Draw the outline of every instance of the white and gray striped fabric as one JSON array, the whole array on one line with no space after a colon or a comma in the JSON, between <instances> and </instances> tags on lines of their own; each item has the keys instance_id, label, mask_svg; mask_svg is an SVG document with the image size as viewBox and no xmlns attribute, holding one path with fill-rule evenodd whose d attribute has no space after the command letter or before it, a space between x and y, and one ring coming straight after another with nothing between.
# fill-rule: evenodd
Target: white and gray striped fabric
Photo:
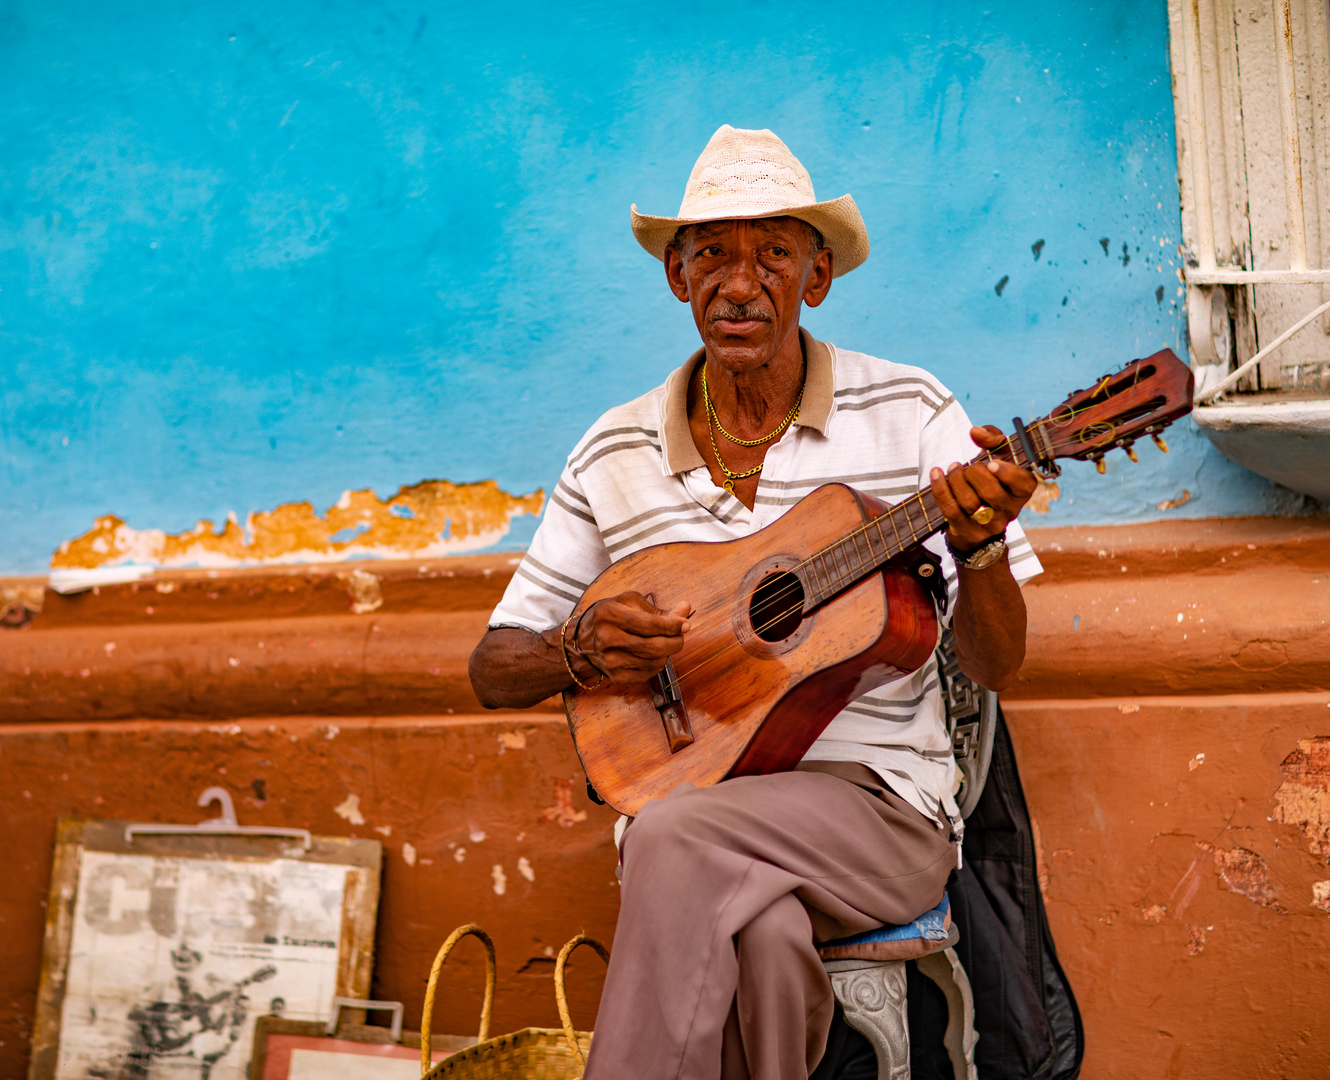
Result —
<instances>
[{"instance_id":1,"label":"white and gray striped fabric","mask_svg":"<svg viewBox=\"0 0 1330 1080\"><path fill-rule=\"evenodd\" d=\"M686 399L689 376L704 354L700 350L660 387L603 415L572 451L531 544L489 625L540 630L562 623L593 579L614 561L648 546L675 541L725 541L744 537L772 523L801 498L825 482L842 482L893 504L927 486L929 469L971 459L978 451L968 435L971 422L953 396L925 370L834 348L802 334L809 363L801 415L768 450L752 512L732 495L715 486L689 432ZM806 760L859 761L873 769L892 789L932 820L956 822L957 773L946 732L936 663L932 660L918 671L884 685L856 700L834 719L807 753ZM1012 522L1007 534L1011 570L1021 585L1043 570L1019 524ZM956 594L956 569L939 535L925 542L941 558L953 608Z\"/></svg>"}]
</instances>

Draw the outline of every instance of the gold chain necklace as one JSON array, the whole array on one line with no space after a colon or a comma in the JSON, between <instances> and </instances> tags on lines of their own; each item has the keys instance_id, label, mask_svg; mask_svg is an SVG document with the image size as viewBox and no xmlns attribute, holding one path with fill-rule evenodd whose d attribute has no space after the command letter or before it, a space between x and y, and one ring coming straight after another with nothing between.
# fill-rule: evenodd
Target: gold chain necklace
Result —
<instances>
[{"instance_id":1,"label":"gold chain necklace","mask_svg":"<svg viewBox=\"0 0 1330 1080\"><path fill-rule=\"evenodd\" d=\"M732 471L723 461L712 428L713 422L725 437L736 444L748 447L758 446L768 442L780 435L790 424L797 415L802 401L803 389L802 384L795 403L791 410L773 432L759 439L750 441L737 439L723 428L710 398L704 361L702 377L702 385L705 407L708 419L708 437L718 465L725 478L723 489L733 495L735 481L756 475L762 471L764 463L760 463L751 469L741 472Z\"/></svg>"},{"instance_id":2,"label":"gold chain necklace","mask_svg":"<svg viewBox=\"0 0 1330 1080\"><path fill-rule=\"evenodd\" d=\"M702 387L705 407L709 418L726 439L740 446L751 447L762 445L775 439L784 431L797 416L801 405L804 387L802 383L795 403L778 426L768 434L755 440L744 440L729 433L722 425L709 394L709 390L704 362L702 376Z\"/></svg>"}]
</instances>

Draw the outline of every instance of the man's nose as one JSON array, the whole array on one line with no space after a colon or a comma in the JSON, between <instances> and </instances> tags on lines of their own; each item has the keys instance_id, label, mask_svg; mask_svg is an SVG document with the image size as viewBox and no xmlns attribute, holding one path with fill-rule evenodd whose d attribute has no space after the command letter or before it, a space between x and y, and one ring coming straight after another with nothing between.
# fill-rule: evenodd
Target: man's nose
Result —
<instances>
[{"instance_id":1,"label":"man's nose","mask_svg":"<svg viewBox=\"0 0 1330 1080\"><path fill-rule=\"evenodd\" d=\"M761 294L761 287L756 271L754 258L750 255L736 255L731 262L719 289L721 297L732 303L743 304L753 301Z\"/></svg>"}]
</instances>

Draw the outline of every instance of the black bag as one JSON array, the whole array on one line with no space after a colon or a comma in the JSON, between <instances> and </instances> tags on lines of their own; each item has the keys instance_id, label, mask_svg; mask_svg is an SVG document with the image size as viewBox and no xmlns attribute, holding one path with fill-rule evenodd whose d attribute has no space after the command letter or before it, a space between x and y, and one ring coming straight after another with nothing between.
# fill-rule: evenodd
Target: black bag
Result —
<instances>
[{"instance_id":1,"label":"black bag","mask_svg":"<svg viewBox=\"0 0 1330 1080\"><path fill-rule=\"evenodd\" d=\"M956 951L972 986L978 1039L974 1058L980 1080L1073 1080L1078 1076L1084 1052L1084 1031L1072 989L1058 961L1037 881L1036 853L1027 808L1010 739L999 708L988 775L977 804L966 822L963 867L952 874L948 887L954 920L961 936ZM953 1067L942 1043L949 1013L941 990L909 961L907 975L912 1080L954 1080ZM837 1007L826 1055L813 1075L820 1080L847 1080L876 1077L875 1058L866 1038L846 1025Z\"/></svg>"},{"instance_id":2,"label":"black bag","mask_svg":"<svg viewBox=\"0 0 1330 1080\"><path fill-rule=\"evenodd\" d=\"M1073 1080L1078 1076L1084 1052L1084 1033L1073 991L1058 961L1037 879L1038 870L1030 819L1009 734L999 708L989 774L977 805L966 822L963 868L953 873L949 886L953 917L961 935L956 950L971 983L975 1005L975 1024L979 1037L975 1052L977 1073L984 1080ZM912 1072L915 1080L952 1080L953 1073L940 1040L946 1021L945 1001L933 983L913 971L909 986Z\"/></svg>"}]
</instances>

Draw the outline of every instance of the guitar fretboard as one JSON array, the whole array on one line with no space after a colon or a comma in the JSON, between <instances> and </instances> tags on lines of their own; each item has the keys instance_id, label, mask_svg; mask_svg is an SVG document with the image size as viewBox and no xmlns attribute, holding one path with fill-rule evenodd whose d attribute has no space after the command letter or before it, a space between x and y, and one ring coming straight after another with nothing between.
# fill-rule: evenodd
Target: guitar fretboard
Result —
<instances>
[{"instance_id":1,"label":"guitar fretboard","mask_svg":"<svg viewBox=\"0 0 1330 1080\"><path fill-rule=\"evenodd\" d=\"M946 521L930 490L925 488L804 561L798 570L805 590L804 612L807 613L882 567L886 563L946 527ZM1027 468L1027 458L1019 441L1009 436L1003 447L980 454L972 462L999 460L1010 461Z\"/></svg>"}]
</instances>

